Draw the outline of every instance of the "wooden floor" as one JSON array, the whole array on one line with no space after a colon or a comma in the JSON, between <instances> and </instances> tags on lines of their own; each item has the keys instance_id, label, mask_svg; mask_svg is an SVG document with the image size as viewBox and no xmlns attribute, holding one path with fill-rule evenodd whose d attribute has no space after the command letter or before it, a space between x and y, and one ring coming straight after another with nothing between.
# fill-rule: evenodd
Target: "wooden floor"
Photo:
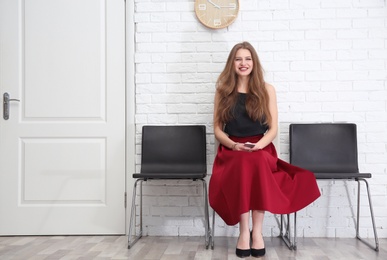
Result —
<instances>
[{"instance_id":1,"label":"wooden floor","mask_svg":"<svg viewBox=\"0 0 387 260\"><path fill-rule=\"evenodd\" d=\"M127 249L127 236L43 236L37 237L30 236L26 237L0 237L0 259L8 260L15 259L21 260L34 259L56 259L128 259L132 260L155 259L169 260L202 259L222 260L227 259L239 259L235 255L236 238L216 237L214 250L204 248L204 237L142 237L131 249ZM297 251L290 251L279 238L265 238L266 250L266 256L259 259L266 260L271 259L290 260L294 259L323 260L331 259L336 260L344 259L349 260L362 259L366 260L379 259L387 260L387 239L380 239L380 251L376 252L354 238L337 239L331 238L299 238ZM244 259L257 259L252 257Z\"/></svg>"}]
</instances>

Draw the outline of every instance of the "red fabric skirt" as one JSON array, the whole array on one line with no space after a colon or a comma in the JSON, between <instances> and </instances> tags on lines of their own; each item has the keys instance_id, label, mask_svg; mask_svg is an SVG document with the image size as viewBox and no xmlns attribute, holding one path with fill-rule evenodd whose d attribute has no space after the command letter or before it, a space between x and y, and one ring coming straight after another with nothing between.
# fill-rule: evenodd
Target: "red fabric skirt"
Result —
<instances>
[{"instance_id":1,"label":"red fabric skirt","mask_svg":"<svg viewBox=\"0 0 387 260\"><path fill-rule=\"evenodd\" d=\"M234 225L240 222L240 215L251 210L258 210L267 211L277 214L286 214L295 212L307 206L320 196L320 192L314 175L312 172L290 164L278 158L274 145L271 143L264 148L255 152L233 151L219 144L217 154L214 161L212 174L209 185L209 202L211 206L225 222L228 225ZM243 143L248 141L255 143L264 135L250 137L229 137L236 142Z\"/></svg>"}]
</instances>

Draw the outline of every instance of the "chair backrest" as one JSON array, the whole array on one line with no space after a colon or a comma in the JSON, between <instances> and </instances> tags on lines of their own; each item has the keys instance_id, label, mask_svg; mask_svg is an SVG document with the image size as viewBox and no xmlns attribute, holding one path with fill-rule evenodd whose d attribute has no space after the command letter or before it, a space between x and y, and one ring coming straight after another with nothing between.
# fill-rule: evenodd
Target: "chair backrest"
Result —
<instances>
[{"instance_id":1,"label":"chair backrest","mask_svg":"<svg viewBox=\"0 0 387 260\"><path fill-rule=\"evenodd\" d=\"M207 173L206 148L206 129L204 125L179 125L157 126L149 126L151 125L142 127L142 145L141 168L141 173Z\"/></svg>"},{"instance_id":2,"label":"chair backrest","mask_svg":"<svg viewBox=\"0 0 387 260\"><path fill-rule=\"evenodd\" d=\"M310 124L291 124L289 129L290 147L290 163L309 170L315 173L358 173L358 161L357 140L356 125L351 123L314 123Z\"/></svg>"}]
</instances>

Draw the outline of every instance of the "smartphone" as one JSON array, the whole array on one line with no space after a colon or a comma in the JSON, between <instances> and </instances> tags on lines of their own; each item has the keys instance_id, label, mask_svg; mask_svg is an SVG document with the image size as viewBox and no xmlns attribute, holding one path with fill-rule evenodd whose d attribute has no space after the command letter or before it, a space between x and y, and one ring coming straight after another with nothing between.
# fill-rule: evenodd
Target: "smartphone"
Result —
<instances>
[{"instance_id":1,"label":"smartphone","mask_svg":"<svg viewBox=\"0 0 387 260\"><path fill-rule=\"evenodd\" d=\"M253 143L247 142L243 144L245 145L243 146L250 148L252 148L256 145Z\"/></svg>"}]
</instances>

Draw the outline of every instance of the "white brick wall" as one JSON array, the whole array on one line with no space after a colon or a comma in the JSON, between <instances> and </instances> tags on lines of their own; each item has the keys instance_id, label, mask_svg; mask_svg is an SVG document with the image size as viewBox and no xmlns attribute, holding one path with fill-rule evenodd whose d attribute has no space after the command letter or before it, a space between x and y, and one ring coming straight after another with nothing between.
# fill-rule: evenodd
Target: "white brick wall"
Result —
<instances>
[{"instance_id":1,"label":"white brick wall","mask_svg":"<svg viewBox=\"0 0 387 260\"><path fill-rule=\"evenodd\" d=\"M212 123L214 85L218 75L223 68L230 49L236 42L249 41L256 47L266 73L266 80L275 86L277 91L280 123L281 157L288 161L288 125L294 122L329 122L348 121L358 124L359 161L361 170L374 173L370 184L379 237L387 237L387 5L385 0L240 0L241 9L237 21L227 29L211 30L199 24L194 12L194 0L134 0L134 14L135 42L135 77L136 169L140 169L140 153L141 127L145 124L203 124L207 126L208 140L208 171L210 176L214 154L214 141ZM171 186L157 182L149 182L143 189L145 195L144 222L146 235L203 235L201 187L199 182L196 187L189 186L187 182L176 182ZM354 224L356 185L351 183L319 181L322 197L299 213L298 236L354 237L355 233ZM273 214L267 213L265 220L264 236L278 235L278 224ZM234 236L238 234L238 227L228 227L218 218L216 224L216 235ZM372 227L368 218L368 207L362 207L362 220L361 236L372 237ZM365 203L365 192L362 190L362 198Z\"/></svg>"}]
</instances>

